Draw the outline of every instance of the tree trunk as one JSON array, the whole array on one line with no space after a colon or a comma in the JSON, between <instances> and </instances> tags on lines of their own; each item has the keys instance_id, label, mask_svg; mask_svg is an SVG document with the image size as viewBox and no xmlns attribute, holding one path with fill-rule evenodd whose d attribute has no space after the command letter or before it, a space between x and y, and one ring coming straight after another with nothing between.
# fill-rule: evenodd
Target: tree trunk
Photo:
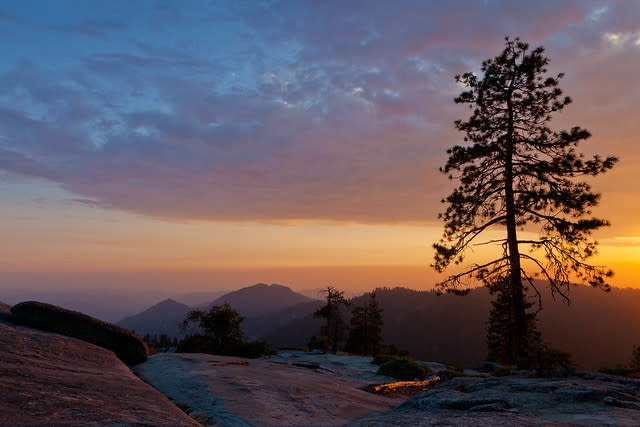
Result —
<instances>
[{"instance_id":1,"label":"tree trunk","mask_svg":"<svg viewBox=\"0 0 640 427\"><path fill-rule=\"evenodd\" d=\"M511 92L507 98L508 119L508 125L506 138L505 163L505 197L507 240L510 271L510 285L512 320L512 346L511 351L513 360L515 360L519 367L527 368L529 364L528 355L528 334L526 320L523 288L521 274L520 259L517 235L516 214L513 187L513 157L515 147L513 117L513 108L511 102Z\"/></svg>"}]
</instances>

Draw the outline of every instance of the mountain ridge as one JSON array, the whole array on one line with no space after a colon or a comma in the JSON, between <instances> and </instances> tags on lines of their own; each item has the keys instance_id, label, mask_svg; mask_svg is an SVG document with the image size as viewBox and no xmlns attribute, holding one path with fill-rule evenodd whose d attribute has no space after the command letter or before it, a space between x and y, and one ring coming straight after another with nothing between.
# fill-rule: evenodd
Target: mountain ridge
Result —
<instances>
[{"instance_id":1,"label":"mountain ridge","mask_svg":"<svg viewBox=\"0 0 640 427\"><path fill-rule=\"evenodd\" d=\"M244 332L250 337L256 336L255 328L260 334L264 329L260 319L270 315L277 316L286 320L287 316L283 311L296 305L313 303L315 300L295 292L285 285L257 283L257 284L236 290L223 295L210 302L193 306L189 306L169 298L165 299L138 313L124 318L115 324L143 335L147 334L156 335L166 334L171 337L182 337L185 333L179 326L186 317L189 311L198 309L207 310L216 305L221 305L227 302L244 317L248 319L259 318L255 321L247 321L249 328ZM285 320L281 320L277 323L281 324Z\"/></svg>"}]
</instances>

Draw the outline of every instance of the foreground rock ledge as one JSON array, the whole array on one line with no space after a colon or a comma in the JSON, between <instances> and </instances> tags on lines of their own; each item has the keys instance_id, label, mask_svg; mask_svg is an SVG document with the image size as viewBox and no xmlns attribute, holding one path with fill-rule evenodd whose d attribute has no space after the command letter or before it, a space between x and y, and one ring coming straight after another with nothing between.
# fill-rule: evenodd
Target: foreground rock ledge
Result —
<instances>
[{"instance_id":1,"label":"foreground rock ledge","mask_svg":"<svg viewBox=\"0 0 640 427\"><path fill-rule=\"evenodd\" d=\"M508 425L513 426L640 425L640 381L584 372L571 378L481 377L462 377L440 382L429 390L409 398L399 393L374 394L361 390L372 384L389 383L390 378L376 375L377 366L370 363L371 358L326 354L318 354L290 351L269 358L252 360L201 354L157 354L135 368L141 377L175 400L216 421L217 425L250 426L325 426L338 425L361 426L428 426L433 425L478 426Z\"/></svg>"},{"instance_id":2,"label":"foreground rock ledge","mask_svg":"<svg viewBox=\"0 0 640 427\"><path fill-rule=\"evenodd\" d=\"M196 426L200 425L175 406L163 395L140 380L110 351L77 339L17 326L0 323L0 425L93 425L110 426L149 425Z\"/></svg>"},{"instance_id":3,"label":"foreground rock ledge","mask_svg":"<svg viewBox=\"0 0 640 427\"><path fill-rule=\"evenodd\" d=\"M391 378L376 375L377 366L370 363L371 358L333 355L316 355L282 352L278 355L270 358L249 360L234 357L200 354L156 354L134 368L140 377L174 400L216 421L216 425L227 426L333 426L344 425L357 418L380 411L388 411L405 400L407 396L386 396L373 394L361 389L368 384L390 382Z\"/></svg>"}]
</instances>

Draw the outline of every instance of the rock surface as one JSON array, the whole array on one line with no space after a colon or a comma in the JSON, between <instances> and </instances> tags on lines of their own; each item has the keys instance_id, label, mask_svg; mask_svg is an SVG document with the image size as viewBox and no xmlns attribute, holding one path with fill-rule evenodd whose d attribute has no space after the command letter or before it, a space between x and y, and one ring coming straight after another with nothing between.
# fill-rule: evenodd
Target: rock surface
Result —
<instances>
[{"instance_id":1,"label":"rock surface","mask_svg":"<svg viewBox=\"0 0 640 427\"><path fill-rule=\"evenodd\" d=\"M369 384L389 382L391 378L376 375L377 366L369 363L370 358L327 355L312 355L300 352L284 353L270 358L249 360L232 357L200 354L157 354L150 357L148 361L135 367L136 374L179 404L184 404L216 421L217 425L290 426L303 426L307 425L324 426L343 425L359 417L378 411L386 411L405 400L406 396L385 396L372 394L360 389Z\"/></svg>"},{"instance_id":2,"label":"rock surface","mask_svg":"<svg viewBox=\"0 0 640 427\"><path fill-rule=\"evenodd\" d=\"M30 301L17 304L11 308L15 322L35 328L77 338L111 350L126 364L133 365L146 360L148 350L145 343L136 335L116 325L104 322L82 313L39 302Z\"/></svg>"},{"instance_id":3,"label":"rock surface","mask_svg":"<svg viewBox=\"0 0 640 427\"><path fill-rule=\"evenodd\" d=\"M423 413L430 417L442 411L451 419L459 419L472 424L474 419L483 424L488 422L475 417L494 417L501 413L501 425L505 422L515 425L533 425L537 423L566 425L638 425L640 413L636 406L639 401L640 380L626 379L607 376L595 376L591 374L582 374L576 377L557 379L527 378L512 376L497 378L480 378L458 377L439 384L425 393L412 397L389 413L362 420L382 425L391 425L400 421L410 423ZM474 412L485 412L484 415L470 415Z\"/></svg>"},{"instance_id":4,"label":"rock surface","mask_svg":"<svg viewBox=\"0 0 640 427\"><path fill-rule=\"evenodd\" d=\"M162 394L140 380L110 351L74 338L67 337L0 322L0 425L116 425L120 426L145 425L197 426L200 425L175 406Z\"/></svg>"},{"instance_id":5,"label":"rock surface","mask_svg":"<svg viewBox=\"0 0 640 427\"><path fill-rule=\"evenodd\" d=\"M368 385L390 382L391 378L375 375L377 366L370 364L370 358L324 354L314 354L292 351L270 358L252 360L200 354L158 354L134 368L142 378L177 402L183 403L223 425L283 426L302 425L395 426L459 425L464 426L487 425L537 426L590 425L638 425L640 418L640 380L585 373L569 378L553 379L516 376L498 377L459 377L439 383L426 392L408 398L401 394L380 395L364 392Z\"/></svg>"}]
</instances>

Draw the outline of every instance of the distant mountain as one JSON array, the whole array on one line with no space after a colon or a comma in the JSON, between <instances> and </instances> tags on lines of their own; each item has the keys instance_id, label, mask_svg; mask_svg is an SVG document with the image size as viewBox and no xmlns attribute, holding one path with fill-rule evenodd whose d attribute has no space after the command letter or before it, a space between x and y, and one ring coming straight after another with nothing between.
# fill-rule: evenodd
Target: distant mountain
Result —
<instances>
[{"instance_id":1,"label":"distant mountain","mask_svg":"<svg viewBox=\"0 0 640 427\"><path fill-rule=\"evenodd\" d=\"M262 316L270 313L274 313L289 307L300 304L314 301L314 300L301 294L296 293L289 288L278 284L267 285L263 283L254 285L231 292L220 297L208 306L225 304L227 302L242 315L248 318Z\"/></svg>"},{"instance_id":2,"label":"distant mountain","mask_svg":"<svg viewBox=\"0 0 640 427\"><path fill-rule=\"evenodd\" d=\"M0 298L8 304L13 305L25 301L39 301L60 306L65 308L82 312L107 322L116 322L126 316L139 312L153 303L172 296L165 291L141 291L133 288L129 290L117 289L66 288L57 288L53 286L47 289L35 288L3 288L4 283L0 283Z\"/></svg>"},{"instance_id":3,"label":"distant mountain","mask_svg":"<svg viewBox=\"0 0 640 427\"><path fill-rule=\"evenodd\" d=\"M302 303L292 306L290 306L275 312L271 312L264 315L253 317L247 317L242 326L244 334L250 339L264 338L274 331L289 325L296 327L298 320L302 319L314 312L322 306L323 302L318 300ZM286 344L286 339L281 343L273 343L269 341L273 345L277 346Z\"/></svg>"},{"instance_id":4,"label":"distant mountain","mask_svg":"<svg viewBox=\"0 0 640 427\"><path fill-rule=\"evenodd\" d=\"M167 299L159 303L138 314L127 317L118 322L117 325L135 332L142 337L146 334L155 335L165 334L171 337L178 337L184 335L179 325L186 317L190 309L187 305L177 302L172 299Z\"/></svg>"},{"instance_id":5,"label":"distant mountain","mask_svg":"<svg viewBox=\"0 0 640 427\"><path fill-rule=\"evenodd\" d=\"M386 344L393 344L402 349L409 350L413 356L422 360L456 362L468 365L484 360L486 353L485 337L482 329L488 315L489 303L488 293L484 289L480 289L463 298L452 295L437 296L433 291L418 291L405 288L385 288L376 290L378 302L383 309L383 338ZM321 320L313 317L313 309L307 315L272 331L265 338L275 346L306 346L312 336L320 333ZM365 297L361 296L351 300L353 306L362 305ZM347 323L349 318L346 313Z\"/></svg>"},{"instance_id":6,"label":"distant mountain","mask_svg":"<svg viewBox=\"0 0 640 427\"><path fill-rule=\"evenodd\" d=\"M298 294L299 293L315 300L324 300L326 297L326 292L327 288L325 287L323 288L310 288L306 289L298 290ZM361 296L366 292L362 291L352 291L344 290L343 293L344 297L349 299Z\"/></svg>"},{"instance_id":7,"label":"distant mountain","mask_svg":"<svg viewBox=\"0 0 640 427\"><path fill-rule=\"evenodd\" d=\"M487 321L492 298L486 288L477 288L466 296L445 295L437 296L433 291L419 291L403 288L377 289L378 300L383 310L383 337L385 342L410 351L414 357L424 360L459 363L468 367L476 366L484 361L487 353L486 338ZM570 306L559 300L555 301L549 296L543 283L538 286L544 294L542 311L538 314L539 326L544 340L553 347L570 353L581 368L593 369L627 363L633 346L640 345L640 289L613 289L610 293L584 286L572 286ZM321 320L313 317L313 312L322 305L322 301L308 298L280 285L259 284L226 294L204 307L228 302L244 316L243 332L249 339L266 338L273 347L291 346L306 346L311 336L319 334ZM148 333L180 336L178 325L186 316L189 306L168 300L135 316L125 319L117 324L142 334ZM362 304L362 296L352 299L354 305Z\"/></svg>"},{"instance_id":8,"label":"distant mountain","mask_svg":"<svg viewBox=\"0 0 640 427\"><path fill-rule=\"evenodd\" d=\"M148 334L153 335L167 334L171 337L182 337L185 333L179 326L190 310L199 309L206 310L215 305L221 305L227 302L242 315L246 318L243 327L243 331L247 337L252 338L262 337L269 331L305 314L307 304L310 311L314 311L317 301L295 292L287 287L275 284L269 285L261 283L225 294L212 302L191 307L171 299L167 299L138 314L123 319L116 324L142 335Z\"/></svg>"},{"instance_id":9,"label":"distant mountain","mask_svg":"<svg viewBox=\"0 0 640 427\"><path fill-rule=\"evenodd\" d=\"M202 305L203 301L212 301L230 292L228 289L223 291L206 291L190 292L176 295L171 297L189 306L198 306Z\"/></svg>"}]
</instances>

